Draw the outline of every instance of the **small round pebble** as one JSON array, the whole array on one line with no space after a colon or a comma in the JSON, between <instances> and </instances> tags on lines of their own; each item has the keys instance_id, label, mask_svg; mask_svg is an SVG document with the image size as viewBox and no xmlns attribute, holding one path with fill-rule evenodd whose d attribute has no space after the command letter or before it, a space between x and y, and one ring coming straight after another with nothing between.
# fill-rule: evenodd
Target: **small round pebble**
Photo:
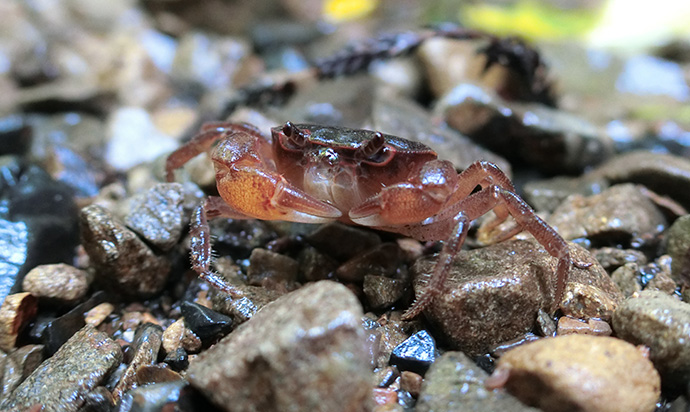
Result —
<instances>
[{"instance_id":1,"label":"small round pebble","mask_svg":"<svg viewBox=\"0 0 690 412\"><path fill-rule=\"evenodd\" d=\"M500 358L496 370L486 382L488 388L504 388L527 405L535 406L545 411L630 412L652 412L660 395L660 377L641 349L620 339L609 337L571 334L554 338L546 338L517 347Z\"/></svg>"},{"instance_id":2,"label":"small round pebble","mask_svg":"<svg viewBox=\"0 0 690 412\"><path fill-rule=\"evenodd\" d=\"M89 287L89 277L87 273L70 265L64 264L47 264L38 266L30 271L25 277L22 284L24 291L29 292L37 297L56 299L66 303L75 302L79 300L85 296Z\"/></svg>"},{"instance_id":3,"label":"small round pebble","mask_svg":"<svg viewBox=\"0 0 690 412\"><path fill-rule=\"evenodd\" d=\"M690 316L690 304L681 301L675 297L660 291L643 291L634 297L628 298L614 313L612 321L613 328L618 337L634 344L639 344L647 346L650 352L650 358L662 374L671 381L687 382L690 372Z\"/></svg>"}]
</instances>

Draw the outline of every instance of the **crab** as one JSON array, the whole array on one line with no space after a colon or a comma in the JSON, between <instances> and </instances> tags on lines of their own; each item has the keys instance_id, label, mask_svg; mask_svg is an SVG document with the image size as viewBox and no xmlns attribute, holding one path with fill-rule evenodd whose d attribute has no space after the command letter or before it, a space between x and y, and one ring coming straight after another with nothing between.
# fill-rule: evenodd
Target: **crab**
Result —
<instances>
[{"instance_id":1,"label":"crab","mask_svg":"<svg viewBox=\"0 0 690 412\"><path fill-rule=\"evenodd\" d=\"M554 302L561 302L572 261L567 242L534 212L517 194L509 178L495 164L478 160L459 174L451 162L439 159L434 151L421 143L378 132L289 122L271 129L271 139L266 138L255 126L244 123L212 122L202 126L200 133L170 155L166 163L166 180L174 181L174 171L202 152L208 151L214 164L219 196L209 196L194 210L190 226L192 267L201 278L234 297L242 297L242 292L211 269L211 249L209 219L216 218L279 220L308 223L341 222L400 234L423 241L444 241L435 267L423 290L403 315L404 320L416 317L442 292L454 258L461 249L472 221L493 209L495 217L487 227L492 229L512 216L515 222L513 228L501 234L500 242L526 229L557 260Z\"/></svg>"}]
</instances>

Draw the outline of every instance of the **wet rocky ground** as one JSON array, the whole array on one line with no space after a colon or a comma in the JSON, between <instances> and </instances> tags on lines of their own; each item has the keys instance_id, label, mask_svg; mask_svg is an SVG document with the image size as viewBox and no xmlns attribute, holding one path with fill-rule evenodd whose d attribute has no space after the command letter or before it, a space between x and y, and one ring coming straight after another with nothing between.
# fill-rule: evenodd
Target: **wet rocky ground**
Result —
<instances>
[{"instance_id":1,"label":"wet rocky ground","mask_svg":"<svg viewBox=\"0 0 690 412\"><path fill-rule=\"evenodd\" d=\"M613 86L635 62L611 55L605 71L588 65L585 51L573 45L533 45L449 26L422 30L424 2L382 2L367 17L329 23L319 2L269 1L198 2L61 0L52 2L8 0L1 4L0 57L0 299L0 408L4 411L447 411L688 411L690 407L690 121L683 117L683 82L671 84L678 93L645 95ZM240 293L233 297L200 280L190 266L190 222L193 211L206 196L218 195L209 157L201 155L176 172L174 182L165 182L166 156L194 136L205 121L224 120L253 123L268 138L270 128L288 121L375 130L421 142L462 170L478 159L492 161L514 180L517 192L567 241L573 263L562 297L555 296L557 259L529 233L514 234L515 220L492 226L490 213L474 222L439 296L414 320L402 318L432 273L442 244L339 223L315 225L276 221L211 219L214 270ZM665 50L675 61L651 56L660 83L669 78L657 73L690 73L690 61Z\"/></svg>"}]
</instances>

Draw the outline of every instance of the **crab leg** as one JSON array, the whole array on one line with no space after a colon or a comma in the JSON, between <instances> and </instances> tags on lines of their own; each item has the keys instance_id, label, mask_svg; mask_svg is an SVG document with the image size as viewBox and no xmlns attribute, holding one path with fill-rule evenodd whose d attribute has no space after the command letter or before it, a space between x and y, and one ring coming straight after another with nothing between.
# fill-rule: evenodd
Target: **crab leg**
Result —
<instances>
[{"instance_id":1,"label":"crab leg","mask_svg":"<svg viewBox=\"0 0 690 412\"><path fill-rule=\"evenodd\" d=\"M170 154L166 161L166 181L170 182L174 181L174 170L179 168L196 156L208 150L215 142L236 132L244 132L256 136L261 136L260 132L252 125L241 123L217 122L210 122L204 124L201 128L201 132L193 137L190 141L186 143Z\"/></svg>"},{"instance_id":2,"label":"crab leg","mask_svg":"<svg viewBox=\"0 0 690 412\"><path fill-rule=\"evenodd\" d=\"M248 217L239 215L228 209L222 199L216 196L208 197L208 198L197 207L192 214L190 226L190 236L191 262L193 270L203 279L211 284L218 289L236 298L243 295L239 289L225 281L221 276L210 269L212 257L212 250L210 236L210 228L208 222L209 214L211 217L246 218Z\"/></svg>"},{"instance_id":3,"label":"crab leg","mask_svg":"<svg viewBox=\"0 0 690 412\"><path fill-rule=\"evenodd\" d=\"M403 315L403 319L411 319L423 311L442 290L442 286L448 277L453 259L460 249L465 239L467 222L475 219L499 205L503 205L519 226L533 235L538 242L544 246L548 253L558 259L556 274L557 282L552 311L557 308L562 298L571 261L568 246L564 239L552 228L536 215L530 207L513 192L492 184L462 200L454 209L460 210L452 220L434 222L433 225L448 226L453 223L454 227L439 256L439 260L427 285L413 304ZM423 226L417 227L399 228L399 232L412 234L418 231L424 230Z\"/></svg>"}]
</instances>

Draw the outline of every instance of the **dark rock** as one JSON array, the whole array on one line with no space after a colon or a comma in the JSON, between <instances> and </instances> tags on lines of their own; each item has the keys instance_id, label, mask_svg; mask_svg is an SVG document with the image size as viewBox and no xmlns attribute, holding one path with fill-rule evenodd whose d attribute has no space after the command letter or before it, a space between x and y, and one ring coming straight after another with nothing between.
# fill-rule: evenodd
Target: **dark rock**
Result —
<instances>
[{"instance_id":1,"label":"dark rock","mask_svg":"<svg viewBox=\"0 0 690 412\"><path fill-rule=\"evenodd\" d=\"M667 226L666 219L651 200L643 194L637 186L630 184L623 184L609 188L600 194L587 197L575 196L569 198L555 210L548 220L551 225L567 240L582 238L588 238L596 243L610 244L625 243L649 243L654 241L656 237Z\"/></svg>"},{"instance_id":2,"label":"dark rock","mask_svg":"<svg viewBox=\"0 0 690 412\"><path fill-rule=\"evenodd\" d=\"M98 274L96 281L101 281L117 292L129 297L149 297L161 291L167 281L170 268L169 260L155 255L153 251L130 230L117 220L105 209L97 205L90 205L81 210L81 230L84 247L90 258Z\"/></svg>"},{"instance_id":3,"label":"dark rock","mask_svg":"<svg viewBox=\"0 0 690 412\"><path fill-rule=\"evenodd\" d=\"M576 172L605 160L614 154L612 141L593 126L583 119L568 113L536 104L526 104L514 102L507 102L475 85L466 83L458 85L441 100L439 107L450 126L487 148L511 160L521 161L546 172Z\"/></svg>"},{"instance_id":4,"label":"dark rock","mask_svg":"<svg viewBox=\"0 0 690 412\"><path fill-rule=\"evenodd\" d=\"M373 364L375 368L381 368L386 367L389 363L393 350L413 334L419 331L421 322L404 322L399 320L399 313L396 319L383 317L377 321L373 321L371 326L367 326L367 329L371 329L369 333L374 332L381 338L378 338L378 348L372 348L375 356Z\"/></svg>"},{"instance_id":5,"label":"dark rock","mask_svg":"<svg viewBox=\"0 0 690 412\"><path fill-rule=\"evenodd\" d=\"M247 280L250 285L267 287L268 289L291 290L295 288L296 284L299 266L298 262L290 257L260 248L257 248L252 251L249 259L250 263L247 273Z\"/></svg>"},{"instance_id":6,"label":"dark rock","mask_svg":"<svg viewBox=\"0 0 690 412\"><path fill-rule=\"evenodd\" d=\"M404 293L407 288L408 282L404 280L391 278L383 276L369 275L364 276L363 291L367 299L369 306L373 309L380 309L387 308L403 297Z\"/></svg>"},{"instance_id":7,"label":"dark rock","mask_svg":"<svg viewBox=\"0 0 690 412\"><path fill-rule=\"evenodd\" d=\"M437 412L452 411L535 411L537 410L523 405L516 399L502 391L486 389L484 382L489 376L469 358L461 352L451 352L445 353L437 359L426 374L416 406L416 411L422 412L433 411Z\"/></svg>"},{"instance_id":8,"label":"dark rock","mask_svg":"<svg viewBox=\"0 0 690 412\"><path fill-rule=\"evenodd\" d=\"M604 181L596 181L570 178L568 177L559 176L550 179L533 181L526 183L523 191L524 199L539 212L552 212L567 198L571 195L577 195L588 196L596 194L602 190L602 186L607 188L608 184Z\"/></svg>"},{"instance_id":9,"label":"dark rock","mask_svg":"<svg viewBox=\"0 0 690 412\"><path fill-rule=\"evenodd\" d=\"M672 257L671 268L673 278L682 285L686 286L690 286L690 215L686 215L677 219L670 228L667 235L667 246L668 254Z\"/></svg>"},{"instance_id":10,"label":"dark rock","mask_svg":"<svg viewBox=\"0 0 690 412\"><path fill-rule=\"evenodd\" d=\"M396 347L392 352L390 359L390 364L396 366L401 370L409 370L423 375L429 367L434 361L437 355L436 344L432 336L425 330L421 330L410 337Z\"/></svg>"},{"instance_id":11,"label":"dark rock","mask_svg":"<svg viewBox=\"0 0 690 412\"><path fill-rule=\"evenodd\" d=\"M87 326L77 333L50 358L45 361L3 401L0 407L9 410L23 410L37 403L43 404L43 410L77 411L83 404L86 395L101 383L115 368L122 361L122 354L118 345L103 333Z\"/></svg>"},{"instance_id":12,"label":"dark rock","mask_svg":"<svg viewBox=\"0 0 690 412\"><path fill-rule=\"evenodd\" d=\"M338 266L338 264L335 260L320 252L316 248L309 246L302 249L298 256L298 260L300 267L300 280L304 282L312 282L320 280L325 280L333 277L333 274Z\"/></svg>"},{"instance_id":13,"label":"dark rock","mask_svg":"<svg viewBox=\"0 0 690 412\"><path fill-rule=\"evenodd\" d=\"M686 382L690 375L690 346L686 343L690 341L690 305L662 292L644 290L636 297L631 297L625 300L613 315L613 328L617 336L636 345L646 345L649 349L649 357L665 379L665 383L674 385Z\"/></svg>"},{"instance_id":14,"label":"dark rock","mask_svg":"<svg viewBox=\"0 0 690 412\"><path fill-rule=\"evenodd\" d=\"M78 412L112 412L114 401L111 393L103 386L97 387L86 395L84 404Z\"/></svg>"},{"instance_id":15,"label":"dark rock","mask_svg":"<svg viewBox=\"0 0 690 412\"><path fill-rule=\"evenodd\" d=\"M199 389L218 406L225 410L240 411L322 411L366 409L371 393L372 374L363 331L360 324L362 315L361 307L356 298L345 286L331 281L321 281L292 292L267 305L253 317L210 349L200 354L190 365L187 376L192 385Z\"/></svg>"},{"instance_id":16,"label":"dark rock","mask_svg":"<svg viewBox=\"0 0 690 412\"><path fill-rule=\"evenodd\" d=\"M73 191L68 187L51 179L49 175L39 167L10 156L0 158L0 203L5 205L0 212L0 255L0 300L9 294L20 290L23 277L30 269L40 264L66 262L71 262L78 242L77 211L73 197Z\"/></svg>"},{"instance_id":17,"label":"dark rock","mask_svg":"<svg viewBox=\"0 0 690 412\"><path fill-rule=\"evenodd\" d=\"M49 321L45 326L40 336L41 340L45 346L48 355L52 355L66 342L76 333L84 327L85 323L84 313L101 303L105 300L105 293L101 291L92 295L89 299L58 318Z\"/></svg>"},{"instance_id":18,"label":"dark rock","mask_svg":"<svg viewBox=\"0 0 690 412\"><path fill-rule=\"evenodd\" d=\"M185 325L190 329L206 344L212 343L232 330L232 319L227 316L198 304L187 301L182 301L180 308L185 321Z\"/></svg>"},{"instance_id":19,"label":"dark rock","mask_svg":"<svg viewBox=\"0 0 690 412\"><path fill-rule=\"evenodd\" d=\"M269 241L279 237L267 221L254 220L212 219L209 223L211 228L212 238L214 239L213 246L220 256L231 256L236 259L244 259L249 257L252 250L258 247L264 247Z\"/></svg>"},{"instance_id":20,"label":"dark rock","mask_svg":"<svg viewBox=\"0 0 690 412\"><path fill-rule=\"evenodd\" d=\"M0 118L0 156L10 154L20 155L25 153L31 145L33 133L25 118L19 115L14 114Z\"/></svg>"},{"instance_id":21,"label":"dark rock","mask_svg":"<svg viewBox=\"0 0 690 412\"><path fill-rule=\"evenodd\" d=\"M339 280L346 282L362 282L367 275L392 277L396 272L402 263L403 255L402 250L394 243L383 243L361 254L355 256L344 263L337 268L336 273Z\"/></svg>"},{"instance_id":22,"label":"dark rock","mask_svg":"<svg viewBox=\"0 0 690 412\"><path fill-rule=\"evenodd\" d=\"M324 253L340 261L344 261L359 255L364 252L369 251L381 243L379 236L372 232L363 229L336 223L321 226L306 237L307 242Z\"/></svg>"},{"instance_id":23,"label":"dark rock","mask_svg":"<svg viewBox=\"0 0 690 412\"><path fill-rule=\"evenodd\" d=\"M160 326L151 323L147 323L138 327L133 344L134 351L134 355L127 368L122 375L120 380L112 392L114 399L119 400L125 392L137 386L138 382L138 374L141 368L147 366L152 365L156 362L161 345L163 331Z\"/></svg>"},{"instance_id":24,"label":"dark rock","mask_svg":"<svg viewBox=\"0 0 690 412\"><path fill-rule=\"evenodd\" d=\"M172 352L169 352L164 359L163 362L167 364L175 371L181 371L186 370L189 364L189 358L187 352L181 347L179 347Z\"/></svg>"},{"instance_id":25,"label":"dark rock","mask_svg":"<svg viewBox=\"0 0 690 412\"><path fill-rule=\"evenodd\" d=\"M135 232L152 244L164 251L170 250L179 240L186 222L183 205L185 193L182 184L176 183L160 183L149 190L132 198L129 205L129 212L124 219L125 224Z\"/></svg>"}]
</instances>

